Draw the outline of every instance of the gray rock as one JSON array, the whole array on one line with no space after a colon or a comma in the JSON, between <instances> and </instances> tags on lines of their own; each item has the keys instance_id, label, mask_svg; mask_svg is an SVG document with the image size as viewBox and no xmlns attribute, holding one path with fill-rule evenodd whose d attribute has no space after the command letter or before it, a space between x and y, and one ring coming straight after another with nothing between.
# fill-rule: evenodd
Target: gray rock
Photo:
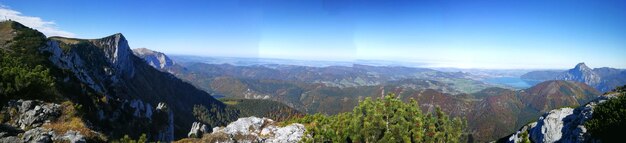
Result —
<instances>
[{"instance_id":1,"label":"gray rock","mask_svg":"<svg viewBox=\"0 0 626 143\"><path fill-rule=\"evenodd\" d=\"M18 117L14 120L17 121L11 125L16 126L22 129L37 127L39 127L45 123L51 122L53 120L59 117L61 113L60 105L52 103L44 103L40 101L32 100L13 100L8 103L6 107L3 108L3 111L7 111L12 108L19 112L17 112L16 115L10 115L13 117Z\"/></svg>"},{"instance_id":2,"label":"gray rock","mask_svg":"<svg viewBox=\"0 0 626 143\"><path fill-rule=\"evenodd\" d=\"M225 127L219 127L213 128L211 135L216 135L216 136L224 134L229 137L229 140L224 142L267 142L290 143L294 143L298 142L305 137L305 130L304 125L295 123L284 127L279 127L275 125L273 120L265 118L251 117L245 118L240 118L236 121L231 123Z\"/></svg>"},{"instance_id":3,"label":"gray rock","mask_svg":"<svg viewBox=\"0 0 626 143\"><path fill-rule=\"evenodd\" d=\"M0 143L18 143L23 142L23 140L15 136L9 136L7 137L0 137Z\"/></svg>"},{"instance_id":4,"label":"gray rock","mask_svg":"<svg viewBox=\"0 0 626 143\"><path fill-rule=\"evenodd\" d=\"M536 126L530 129L530 137L533 142L555 142L561 139L562 135L563 137L561 130L563 129L564 123L563 119L573 114L573 108L562 108L560 109L556 109L551 111L547 113L543 116L539 118Z\"/></svg>"},{"instance_id":5,"label":"gray rock","mask_svg":"<svg viewBox=\"0 0 626 143\"><path fill-rule=\"evenodd\" d=\"M192 127L189 133L188 132L188 137L190 138L194 137L197 138L201 138L204 133L208 133L208 127L205 125L199 122L194 122L192 125Z\"/></svg>"},{"instance_id":6,"label":"gray rock","mask_svg":"<svg viewBox=\"0 0 626 143\"><path fill-rule=\"evenodd\" d=\"M79 132L71 130L69 131L67 131L64 135L59 137L56 139L54 140L64 140L68 141L72 143L86 143L86 140L84 136Z\"/></svg>"},{"instance_id":7,"label":"gray rock","mask_svg":"<svg viewBox=\"0 0 626 143\"><path fill-rule=\"evenodd\" d=\"M50 143L52 142L52 138L56 137L55 136L54 132L48 129L43 128L41 127L37 127L37 128L29 130L24 133L22 138L23 142L34 143Z\"/></svg>"},{"instance_id":8,"label":"gray rock","mask_svg":"<svg viewBox=\"0 0 626 143\"><path fill-rule=\"evenodd\" d=\"M151 49L143 48L137 48L139 49L134 49L132 50L135 55L143 59L151 66L157 69L162 70L166 70L174 65L174 61L164 54L160 52L149 50Z\"/></svg>"}]
</instances>

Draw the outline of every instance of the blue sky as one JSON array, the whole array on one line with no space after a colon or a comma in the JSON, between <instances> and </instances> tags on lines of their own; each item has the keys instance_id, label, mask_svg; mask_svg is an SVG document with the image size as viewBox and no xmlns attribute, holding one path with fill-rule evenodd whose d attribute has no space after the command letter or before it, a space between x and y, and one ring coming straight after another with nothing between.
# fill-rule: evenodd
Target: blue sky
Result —
<instances>
[{"instance_id":1,"label":"blue sky","mask_svg":"<svg viewBox=\"0 0 626 143\"><path fill-rule=\"evenodd\" d=\"M434 67L484 68L570 68L579 62L584 62L591 67L607 67L626 68L626 1L589 0L511 1L492 0L478 1L362 0L244 0L238 1L214 0L192 1L83 1L79 0L45 1L1 0L5 12L0 14L26 17L25 21L35 21L35 27L48 35L60 35L84 38L98 38L120 32L124 34L133 48L145 47L170 54L181 54L211 56L274 58L348 61L358 59L367 59L427 63Z\"/></svg>"}]
</instances>

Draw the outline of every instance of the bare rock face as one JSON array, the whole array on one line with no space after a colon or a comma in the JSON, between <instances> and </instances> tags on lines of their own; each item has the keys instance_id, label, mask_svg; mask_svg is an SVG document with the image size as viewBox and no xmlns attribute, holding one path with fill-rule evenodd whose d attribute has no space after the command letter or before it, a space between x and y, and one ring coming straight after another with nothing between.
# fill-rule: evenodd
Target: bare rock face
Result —
<instances>
[{"instance_id":1,"label":"bare rock face","mask_svg":"<svg viewBox=\"0 0 626 143\"><path fill-rule=\"evenodd\" d=\"M167 68L169 68L174 65L174 61L172 60L167 56L163 53L155 51L145 48L138 48L132 50L135 55L143 59L151 66L157 69L162 70L167 70Z\"/></svg>"},{"instance_id":2,"label":"bare rock face","mask_svg":"<svg viewBox=\"0 0 626 143\"><path fill-rule=\"evenodd\" d=\"M82 143L86 142L85 137L77 131L69 130L62 135L58 135L52 130L41 126L55 120L61 115L61 108L59 104L42 102L43 101L31 100L12 100L4 107L3 107L0 113L6 115L10 121L5 124L0 124L0 143L19 143L23 142L28 143L42 143L61 142Z\"/></svg>"},{"instance_id":3,"label":"bare rock face","mask_svg":"<svg viewBox=\"0 0 626 143\"><path fill-rule=\"evenodd\" d=\"M10 124L23 130L24 129L38 127L42 126L44 123L48 123L55 119L59 117L61 113L60 105L52 103L44 103L40 101L32 100L13 100L8 102L7 106L3 108L3 112L10 114L10 117L15 117L14 122ZM13 115L8 111L12 111L11 110L18 111L13 113Z\"/></svg>"},{"instance_id":4,"label":"bare rock face","mask_svg":"<svg viewBox=\"0 0 626 143\"><path fill-rule=\"evenodd\" d=\"M555 142L561 139L562 135L561 130L563 129L564 123L563 119L573 114L573 108L562 108L560 109L553 110L543 115L545 116L540 117L535 127L531 128L530 132L532 140L536 142Z\"/></svg>"},{"instance_id":5,"label":"bare rock face","mask_svg":"<svg viewBox=\"0 0 626 143\"><path fill-rule=\"evenodd\" d=\"M195 138L201 138L204 133L208 133L208 127L206 125L199 122L194 122L192 125L191 131L188 133L188 137L190 138L194 137Z\"/></svg>"},{"instance_id":6,"label":"bare rock face","mask_svg":"<svg viewBox=\"0 0 626 143\"><path fill-rule=\"evenodd\" d=\"M58 136L56 140L61 140L68 141L72 143L86 143L86 140L84 136L79 132L71 130L69 131L68 131L62 136Z\"/></svg>"},{"instance_id":7,"label":"bare rock face","mask_svg":"<svg viewBox=\"0 0 626 143\"><path fill-rule=\"evenodd\" d=\"M295 123L284 127L279 127L275 125L273 120L266 118L250 117L245 118L240 118L236 121L231 123L225 127L217 127L213 128L213 132L209 136L227 136L218 142L226 142L230 143L239 142L269 142L290 143L294 143L298 142L305 137L305 130L304 125Z\"/></svg>"},{"instance_id":8,"label":"bare rock face","mask_svg":"<svg viewBox=\"0 0 626 143\"><path fill-rule=\"evenodd\" d=\"M88 40L95 45L102 48L106 57L109 61L117 70L119 74L125 74L131 77L134 75L133 67L133 63L130 58L133 54L130 48L126 39L120 32L111 36L100 39Z\"/></svg>"},{"instance_id":9,"label":"bare rock face","mask_svg":"<svg viewBox=\"0 0 626 143\"><path fill-rule=\"evenodd\" d=\"M513 143L517 143L523 140L521 133L528 133L529 139L533 142L571 142L575 143L590 142L599 142L592 138L583 124L592 117L594 107L599 104L616 97L613 95L604 95L584 105L574 109L570 108L564 108L552 110L540 117L538 121L527 125L508 138L508 142Z\"/></svg>"},{"instance_id":10,"label":"bare rock face","mask_svg":"<svg viewBox=\"0 0 626 143\"><path fill-rule=\"evenodd\" d=\"M39 127L38 128L32 129L25 132L22 138L22 139L24 142L35 143L50 143L52 142L52 138L56 136L54 132L48 129L47 129Z\"/></svg>"}]
</instances>

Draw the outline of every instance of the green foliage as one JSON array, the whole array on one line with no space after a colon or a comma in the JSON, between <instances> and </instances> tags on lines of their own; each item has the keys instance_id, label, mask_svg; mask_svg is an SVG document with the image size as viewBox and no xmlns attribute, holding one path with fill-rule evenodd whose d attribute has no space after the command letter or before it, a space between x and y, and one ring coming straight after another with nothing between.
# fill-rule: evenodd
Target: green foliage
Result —
<instances>
[{"instance_id":1,"label":"green foliage","mask_svg":"<svg viewBox=\"0 0 626 143\"><path fill-rule=\"evenodd\" d=\"M626 129L626 92L621 92L616 99L609 100L605 102L600 104L594 108L594 112L592 118L585 123L585 126L588 130L592 137L599 139L603 141L614 141L621 140L621 135L623 135L623 129ZM624 87L621 87L617 89L624 89Z\"/></svg>"},{"instance_id":2,"label":"green foliage","mask_svg":"<svg viewBox=\"0 0 626 143\"><path fill-rule=\"evenodd\" d=\"M111 141L114 143L146 143L148 141L147 138L146 134L142 134L139 138L140 139L133 139L128 135L124 135L124 137L119 139L120 140Z\"/></svg>"},{"instance_id":3,"label":"green foliage","mask_svg":"<svg viewBox=\"0 0 626 143\"><path fill-rule=\"evenodd\" d=\"M215 104L211 104L211 108L206 108L205 106L199 105L194 105L193 110L193 115L200 121L211 126L211 127L222 126L226 125L232 121L236 120L239 116L239 114L240 114L238 110L231 107L218 108Z\"/></svg>"},{"instance_id":4,"label":"green foliage","mask_svg":"<svg viewBox=\"0 0 626 143\"><path fill-rule=\"evenodd\" d=\"M53 77L49 73L49 69L39 65L34 66L26 64L19 58L4 53L0 51L0 97L4 100L0 102L5 103L7 99L16 98L35 98L39 96L47 95L51 92L50 90L54 85L54 81Z\"/></svg>"},{"instance_id":5,"label":"green foliage","mask_svg":"<svg viewBox=\"0 0 626 143\"><path fill-rule=\"evenodd\" d=\"M304 140L306 142L460 142L462 131L466 124L465 122L457 118L451 119L438 108L435 113L423 115L419 108L418 104L415 100L405 103L398 99L391 93L383 99L372 100L371 98L367 98L354 108L352 112L338 114L333 116L327 116L319 114L311 115L289 121L287 122L296 122L306 124L307 132L311 137Z\"/></svg>"},{"instance_id":6,"label":"green foliage","mask_svg":"<svg viewBox=\"0 0 626 143\"><path fill-rule=\"evenodd\" d=\"M522 141L520 142L525 143L531 143L529 137L528 131L524 131L521 135Z\"/></svg>"},{"instance_id":7,"label":"green foliage","mask_svg":"<svg viewBox=\"0 0 626 143\"><path fill-rule=\"evenodd\" d=\"M281 121L295 117L300 117L304 115L296 110L282 103L274 101L269 100L257 99L219 99L228 105L237 109L241 112L240 117L256 116L257 117L266 117L272 119L276 121Z\"/></svg>"}]
</instances>

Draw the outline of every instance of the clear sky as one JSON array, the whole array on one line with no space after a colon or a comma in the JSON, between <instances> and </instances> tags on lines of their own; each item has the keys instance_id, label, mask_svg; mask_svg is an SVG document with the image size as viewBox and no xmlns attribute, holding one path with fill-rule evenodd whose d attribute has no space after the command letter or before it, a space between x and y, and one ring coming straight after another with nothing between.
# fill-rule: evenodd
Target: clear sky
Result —
<instances>
[{"instance_id":1,"label":"clear sky","mask_svg":"<svg viewBox=\"0 0 626 143\"><path fill-rule=\"evenodd\" d=\"M576 63L584 62L591 67L607 67L626 68L626 1L592 0L549 0L527 1L516 0L460 1L435 0L431 1L410 0L239 0L163 1L118 0L95 1L73 0L50 1L1 0L0 15L26 21L49 36L56 35L85 38L98 38L120 32L124 34L133 48L145 47L170 54L181 54L211 56L331 60L343 60L367 59L409 62L426 62L437 67L484 68L572 68Z\"/></svg>"}]
</instances>

